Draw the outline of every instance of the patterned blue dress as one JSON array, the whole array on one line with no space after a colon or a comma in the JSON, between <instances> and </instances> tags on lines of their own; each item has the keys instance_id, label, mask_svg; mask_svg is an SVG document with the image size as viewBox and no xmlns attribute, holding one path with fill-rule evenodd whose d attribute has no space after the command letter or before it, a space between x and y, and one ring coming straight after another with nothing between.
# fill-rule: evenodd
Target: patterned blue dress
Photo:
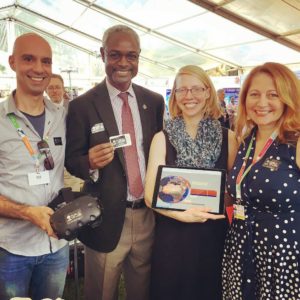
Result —
<instances>
[{"instance_id":1,"label":"patterned blue dress","mask_svg":"<svg viewBox=\"0 0 300 300\"><path fill-rule=\"evenodd\" d=\"M296 147L288 144L279 144L276 140L270 147L263 158L253 166L242 182L242 202L245 207L246 219L242 220L234 219L226 239L222 270L223 300L300 300L300 183L300 171L296 163ZM242 165L251 137L250 136L240 148L233 168L228 177L228 191L234 199L236 194L235 187L236 177ZM255 149L255 139L247 164L251 164Z\"/></svg>"}]
</instances>

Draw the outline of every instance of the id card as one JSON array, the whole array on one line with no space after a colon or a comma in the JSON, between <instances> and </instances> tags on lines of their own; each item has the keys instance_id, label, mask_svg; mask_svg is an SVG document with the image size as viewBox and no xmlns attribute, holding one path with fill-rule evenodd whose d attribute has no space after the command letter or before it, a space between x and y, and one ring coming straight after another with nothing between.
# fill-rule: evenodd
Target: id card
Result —
<instances>
[{"instance_id":1,"label":"id card","mask_svg":"<svg viewBox=\"0 0 300 300\"><path fill-rule=\"evenodd\" d=\"M234 209L233 214L234 214L234 218L236 219L245 220L245 207L243 205L237 204L235 204L233 205Z\"/></svg>"},{"instance_id":2,"label":"id card","mask_svg":"<svg viewBox=\"0 0 300 300\"><path fill-rule=\"evenodd\" d=\"M115 149L124 147L131 146L131 141L130 134L121 134L123 135L111 136L109 139L110 141L113 145Z\"/></svg>"},{"instance_id":3,"label":"id card","mask_svg":"<svg viewBox=\"0 0 300 300\"><path fill-rule=\"evenodd\" d=\"M32 186L44 184L46 184L50 183L50 180L49 171L43 171L38 173L36 172L32 173L28 173L28 175L29 185Z\"/></svg>"}]
</instances>

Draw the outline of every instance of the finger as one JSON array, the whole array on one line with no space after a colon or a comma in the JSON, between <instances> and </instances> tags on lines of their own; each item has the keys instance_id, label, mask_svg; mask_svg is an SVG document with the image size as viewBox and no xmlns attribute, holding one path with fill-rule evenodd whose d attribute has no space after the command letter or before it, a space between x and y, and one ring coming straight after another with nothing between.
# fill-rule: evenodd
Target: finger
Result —
<instances>
[{"instance_id":1,"label":"finger","mask_svg":"<svg viewBox=\"0 0 300 300\"><path fill-rule=\"evenodd\" d=\"M54 213L53 209L50 208L50 207L46 207L44 208L46 213L50 216Z\"/></svg>"},{"instance_id":2,"label":"finger","mask_svg":"<svg viewBox=\"0 0 300 300\"><path fill-rule=\"evenodd\" d=\"M45 225L41 225L40 228L41 230L47 233L47 227Z\"/></svg>"},{"instance_id":3,"label":"finger","mask_svg":"<svg viewBox=\"0 0 300 300\"><path fill-rule=\"evenodd\" d=\"M223 215L219 215L207 213L204 213L203 217L208 218L206 219L211 219L215 220L219 219L223 219L226 217Z\"/></svg>"},{"instance_id":4,"label":"finger","mask_svg":"<svg viewBox=\"0 0 300 300\"><path fill-rule=\"evenodd\" d=\"M93 164L94 164L98 167L104 166L113 160L114 156L113 152L112 154L106 155L103 157L98 157L93 159Z\"/></svg>"},{"instance_id":5,"label":"finger","mask_svg":"<svg viewBox=\"0 0 300 300\"><path fill-rule=\"evenodd\" d=\"M96 161L101 162L99 161L104 161L112 157L113 157L114 153L113 151L105 152L107 151L103 151L95 153L90 153L89 155L89 159L92 161Z\"/></svg>"},{"instance_id":6,"label":"finger","mask_svg":"<svg viewBox=\"0 0 300 300\"><path fill-rule=\"evenodd\" d=\"M207 213L211 211L212 209L209 207L201 207L198 209L202 212Z\"/></svg>"},{"instance_id":7,"label":"finger","mask_svg":"<svg viewBox=\"0 0 300 300\"><path fill-rule=\"evenodd\" d=\"M212 214L205 212L204 212L200 215L202 215L202 217L207 218L211 218L209 219L216 217L214 216L216 215Z\"/></svg>"},{"instance_id":8,"label":"finger","mask_svg":"<svg viewBox=\"0 0 300 300\"><path fill-rule=\"evenodd\" d=\"M95 146L90 149L91 152L97 152L105 150L108 150L113 151L113 145L109 142L107 143L105 143L99 144Z\"/></svg>"},{"instance_id":9,"label":"finger","mask_svg":"<svg viewBox=\"0 0 300 300\"><path fill-rule=\"evenodd\" d=\"M200 221L202 223L206 222L208 220L205 218L201 218Z\"/></svg>"},{"instance_id":10,"label":"finger","mask_svg":"<svg viewBox=\"0 0 300 300\"><path fill-rule=\"evenodd\" d=\"M92 169L101 168L105 166L113 160L114 156L114 152L111 152L105 155L101 155L101 153L98 155L94 155L94 154L89 155L89 159L90 165Z\"/></svg>"},{"instance_id":11,"label":"finger","mask_svg":"<svg viewBox=\"0 0 300 300\"><path fill-rule=\"evenodd\" d=\"M56 239L58 239L58 238L54 232L52 230L52 233L48 233L48 236L52 237Z\"/></svg>"},{"instance_id":12,"label":"finger","mask_svg":"<svg viewBox=\"0 0 300 300\"><path fill-rule=\"evenodd\" d=\"M45 232L46 232L48 236L52 237L57 238L57 237L54 232L50 224L51 223L47 224Z\"/></svg>"},{"instance_id":13,"label":"finger","mask_svg":"<svg viewBox=\"0 0 300 300\"><path fill-rule=\"evenodd\" d=\"M101 162L99 161L104 161L112 157L113 157L114 153L115 152L112 151L108 152L104 152L90 153L89 156L89 160L94 162L96 161Z\"/></svg>"},{"instance_id":14,"label":"finger","mask_svg":"<svg viewBox=\"0 0 300 300\"><path fill-rule=\"evenodd\" d=\"M227 217L224 215L216 215L216 218L219 219L225 219Z\"/></svg>"},{"instance_id":15,"label":"finger","mask_svg":"<svg viewBox=\"0 0 300 300\"><path fill-rule=\"evenodd\" d=\"M95 160L100 161L104 161L109 159L114 156L114 151L111 151L107 152L102 152L94 153L92 157Z\"/></svg>"},{"instance_id":16,"label":"finger","mask_svg":"<svg viewBox=\"0 0 300 300\"><path fill-rule=\"evenodd\" d=\"M210 207L206 207L202 206L204 207L194 207L188 210L190 210L196 212L201 212L199 213L203 212L206 213L211 211L212 209Z\"/></svg>"}]
</instances>

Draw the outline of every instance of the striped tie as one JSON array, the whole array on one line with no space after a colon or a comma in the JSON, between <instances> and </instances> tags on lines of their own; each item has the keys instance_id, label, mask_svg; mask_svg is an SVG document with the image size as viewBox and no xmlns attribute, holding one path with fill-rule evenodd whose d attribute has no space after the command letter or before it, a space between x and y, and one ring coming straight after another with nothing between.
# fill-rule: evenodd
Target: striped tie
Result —
<instances>
[{"instance_id":1,"label":"striped tie","mask_svg":"<svg viewBox=\"0 0 300 300\"><path fill-rule=\"evenodd\" d=\"M119 93L119 97L123 100L122 111L122 130L123 134L130 133L131 141L132 145L123 148L126 164L127 176L130 194L137 198L141 196L143 192L143 185L139 165L135 134L134 125L133 119L130 107L128 101L128 92Z\"/></svg>"}]
</instances>

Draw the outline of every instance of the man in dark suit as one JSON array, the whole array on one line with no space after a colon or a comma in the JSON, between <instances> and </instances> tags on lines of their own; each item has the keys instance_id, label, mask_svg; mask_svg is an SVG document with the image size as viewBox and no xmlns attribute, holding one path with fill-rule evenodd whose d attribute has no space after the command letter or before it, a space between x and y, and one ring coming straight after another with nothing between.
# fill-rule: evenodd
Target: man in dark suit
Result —
<instances>
[{"instance_id":1,"label":"man in dark suit","mask_svg":"<svg viewBox=\"0 0 300 300\"><path fill-rule=\"evenodd\" d=\"M162 129L163 123L164 101L162 96L142 87L132 83L131 79L136 76L138 69L140 46L139 38L135 31L125 25L117 25L106 30L103 37L103 45L100 50L106 73L106 79L94 88L70 103L67 125L67 137L66 166L70 173L85 180L84 190L100 197L103 208L103 218L101 226L93 229L83 229L79 239L86 245L85 254L85 300L116 300L118 293L118 283L122 271L124 275L127 299L132 300L148 300L150 261L153 238L154 220L152 212L145 206L143 195L143 186L150 145L153 135ZM108 138L130 133L131 145L115 149Z\"/></svg>"}]
</instances>

